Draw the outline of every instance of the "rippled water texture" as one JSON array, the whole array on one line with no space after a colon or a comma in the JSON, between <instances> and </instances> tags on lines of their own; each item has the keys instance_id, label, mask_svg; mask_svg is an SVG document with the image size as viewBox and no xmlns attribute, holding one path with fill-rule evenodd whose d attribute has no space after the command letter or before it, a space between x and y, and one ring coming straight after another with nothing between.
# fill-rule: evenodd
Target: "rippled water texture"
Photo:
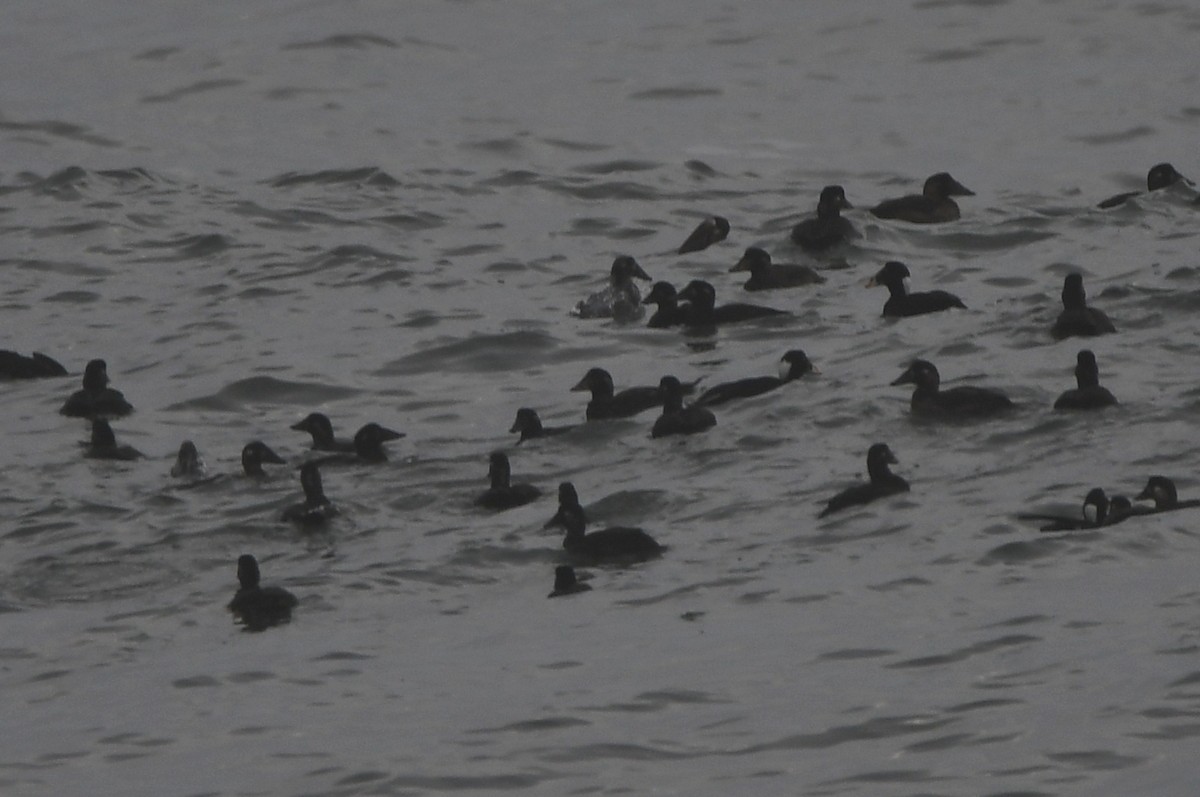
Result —
<instances>
[{"instance_id":1,"label":"rippled water texture","mask_svg":"<svg viewBox=\"0 0 1200 797\"><path fill-rule=\"evenodd\" d=\"M1174 477L1184 498L1200 494L1197 442L1200 269L1194 187L1182 184L1100 212L1100 199L1143 187L1147 169L1161 160L1197 177L1199 12L1182 3L1099 6L1091 2L595 3L378 2L90 4L15 0L0 32L0 284L5 348L57 357L71 377L0 384L10 423L0 455L1 791L6 795L674 794L953 795L1194 794L1200 699L1197 511L1142 516L1103 531L1043 535L1020 511L1074 514L1091 486L1132 497L1155 472ZM769 395L716 407L717 427L698 437L651 440L652 412L518 445L508 428L523 405L554 425L582 423L586 396L569 390L593 365L610 369L619 388L673 375L705 385L770 373L790 348L803 348L820 371ZM569 315L576 302L601 288L614 256L630 253L655 280L711 280L720 300L768 303L792 316L691 335ZM592 591L548 601L561 532L544 528L560 481L575 482L592 525L642 525L669 550L637 567L581 567ZM301 532L277 519L300 495L296 472L310 441L288 427L318 409L347 437L370 420L406 433L381 466L326 466L323 486L342 514L327 528ZM998 386L1020 404L1016 413L977 423L914 422L907 388L889 385L915 356L935 361L945 384ZM82 458L88 424L56 413L94 356L138 410L113 427L148 457L129 464ZM864 210L944 169L973 190L960 221L930 228L874 219ZM226 612L242 552L301 599L290 625L243 634ZM844 185L860 240L814 261L787 237L829 183ZM894 321L880 318L885 292L863 285L887 259L908 262L914 288L954 291L969 309ZM868 445L888 442L911 492L817 520L826 499L862 478ZM825 284L748 295L730 268L750 245L823 270ZM1064 275L1075 270L1119 333L1087 341L1050 339ZM1051 411L1085 345L1121 406L1092 415ZM473 507L497 448L544 498L497 515ZM240 476L240 449L259 438L288 460L261 483ZM727 241L683 257L673 252L700 220L715 213L733 224ZM181 440L195 441L211 475L193 484L167 475Z\"/></svg>"}]
</instances>

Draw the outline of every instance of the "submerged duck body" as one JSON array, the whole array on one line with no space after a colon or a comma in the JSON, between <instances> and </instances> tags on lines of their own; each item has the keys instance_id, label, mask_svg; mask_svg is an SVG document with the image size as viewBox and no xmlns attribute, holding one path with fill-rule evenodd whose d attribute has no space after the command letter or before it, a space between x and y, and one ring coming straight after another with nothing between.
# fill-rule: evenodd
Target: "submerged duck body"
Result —
<instances>
[{"instance_id":1,"label":"submerged duck body","mask_svg":"<svg viewBox=\"0 0 1200 797\"><path fill-rule=\"evenodd\" d=\"M1163 512L1189 508L1200 507L1200 500L1194 499L1183 501L1179 500L1176 486L1170 478L1159 475L1150 477L1143 491L1136 496L1136 500L1153 500L1155 504L1153 512Z\"/></svg>"},{"instance_id":2,"label":"submerged duck body","mask_svg":"<svg viewBox=\"0 0 1200 797\"><path fill-rule=\"evenodd\" d=\"M816 217L801 221L792 228L790 235L792 241L806 251L815 254L846 244L852 239L858 237L858 233L851 222L840 215L841 210L854 207L847 201L843 186L833 185L824 187L819 197Z\"/></svg>"},{"instance_id":3,"label":"submerged duck body","mask_svg":"<svg viewBox=\"0 0 1200 797\"><path fill-rule=\"evenodd\" d=\"M109 381L106 363L103 359L93 359L86 365L82 383L82 389L72 394L60 409L61 414L69 417L96 418L113 418L122 417L131 413L133 408L120 391L108 387Z\"/></svg>"},{"instance_id":4,"label":"submerged duck body","mask_svg":"<svg viewBox=\"0 0 1200 797\"><path fill-rule=\"evenodd\" d=\"M716 243L726 239L731 229L728 220L720 216L712 216L702 221L693 231L679 248L676 253L683 254L701 251Z\"/></svg>"},{"instance_id":5,"label":"submerged duck body","mask_svg":"<svg viewBox=\"0 0 1200 797\"><path fill-rule=\"evenodd\" d=\"M318 451L349 453L355 450L354 441L335 437L330 419L322 413L313 412L299 422L291 426L292 430L308 432L312 438L312 449Z\"/></svg>"},{"instance_id":6,"label":"submerged duck body","mask_svg":"<svg viewBox=\"0 0 1200 797\"><path fill-rule=\"evenodd\" d=\"M885 200L869 210L877 218L900 220L918 224L940 223L958 220L961 216L959 208L951 197L956 196L974 196L973 192L958 182L947 171L931 175L925 182L921 194Z\"/></svg>"},{"instance_id":7,"label":"submerged duck body","mask_svg":"<svg viewBox=\"0 0 1200 797\"><path fill-rule=\"evenodd\" d=\"M1085 530L1114 525L1128 518L1129 514L1122 508L1116 514L1109 512L1112 504L1103 488L1093 488L1086 494L1079 517L1064 517L1052 515L1030 514L1017 515L1019 519L1043 521L1045 525L1040 526L1040 531L1047 532ZM1114 500L1122 507L1129 501L1116 496Z\"/></svg>"},{"instance_id":8,"label":"submerged duck body","mask_svg":"<svg viewBox=\"0 0 1200 797\"><path fill-rule=\"evenodd\" d=\"M9 380L45 378L67 376L68 372L62 365L52 358L37 352L27 356L14 351L0 349L0 379Z\"/></svg>"},{"instance_id":9,"label":"submerged duck body","mask_svg":"<svg viewBox=\"0 0 1200 797\"><path fill-rule=\"evenodd\" d=\"M1164 162L1154 165L1147 173L1147 191L1151 192L1171 186L1180 181L1186 181L1186 178L1169 163ZM1125 204L1128 200L1141 195L1142 191L1132 191L1118 194L1098 203L1097 208L1108 209Z\"/></svg>"},{"instance_id":10,"label":"submerged duck body","mask_svg":"<svg viewBox=\"0 0 1200 797\"><path fill-rule=\"evenodd\" d=\"M891 385L914 384L915 388L911 401L911 410L913 414L939 419L976 418L994 415L1013 409L1015 405L1007 396L997 390L972 386L962 386L944 390L940 390L940 376L935 366L926 360L916 359Z\"/></svg>"},{"instance_id":11,"label":"submerged duck body","mask_svg":"<svg viewBox=\"0 0 1200 797\"><path fill-rule=\"evenodd\" d=\"M314 527L323 525L338 514L337 509L324 494L321 476L317 462L308 462L300 467L300 483L305 496L303 502L289 506L281 514L281 521L290 522L302 527Z\"/></svg>"},{"instance_id":12,"label":"submerged duck body","mask_svg":"<svg viewBox=\"0 0 1200 797\"><path fill-rule=\"evenodd\" d=\"M649 281L650 277L632 256L622 255L615 258L610 271L609 283L606 288L590 295L576 304L573 313L581 318L613 318L619 321L629 321L639 319L644 313L640 292L633 280L637 278Z\"/></svg>"},{"instance_id":13,"label":"submerged duck body","mask_svg":"<svg viewBox=\"0 0 1200 797\"><path fill-rule=\"evenodd\" d=\"M1051 329L1051 335L1057 340L1075 336L1089 337L1116 332L1115 326L1106 314L1098 309L1087 306L1082 276L1079 272L1066 275L1061 297L1063 308Z\"/></svg>"},{"instance_id":14,"label":"submerged duck body","mask_svg":"<svg viewBox=\"0 0 1200 797\"><path fill-rule=\"evenodd\" d=\"M889 464L898 464L897 458L886 444L878 443L871 446L867 454L868 482L850 487L840 492L828 501L817 517L823 517L850 507L865 504L887 496L910 491L909 485L904 479L890 472Z\"/></svg>"},{"instance_id":15,"label":"submerged duck body","mask_svg":"<svg viewBox=\"0 0 1200 797\"><path fill-rule=\"evenodd\" d=\"M85 452L87 458L123 461L130 461L142 458L143 454L134 447L127 445L118 445L113 431L108 421L101 417L92 418L92 427L90 440Z\"/></svg>"},{"instance_id":16,"label":"submerged duck body","mask_svg":"<svg viewBox=\"0 0 1200 797\"><path fill-rule=\"evenodd\" d=\"M246 476L254 478L264 478L268 475L263 468L263 463L278 464L286 464L282 458L264 443L260 441L252 441L243 448L241 456L243 471Z\"/></svg>"},{"instance_id":17,"label":"submerged duck body","mask_svg":"<svg viewBox=\"0 0 1200 797\"><path fill-rule=\"evenodd\" d=\"M553 591L549 593L548 598L562 597L593 589L589 584L579 582L573 567L569 565L560 565L556 567Z\"/></svg>"},{"instance_id":18,"label":"submerged duck body","mask_svg":"<svg viewBox=\"0 0 1200 797\"><path fill-rule=\"evenodd\" d=\"M662 397L663 411L652 427L651 437L656 438L675 435L700 433L716 425L716 419L712 412L703 407L695 405L683 406L683 388L678 379L672 376L664 376L660 382L659 390Z\"/></svg>"},{"instance_id":19,"label":"submerged duck body","mask_svg":"<svg viewBox=\"0 0 1200 797\"><path fill-rule=\"evenodd\" d=\"M290 621L292 612L299 602L292 593L281 587L260 585L260 570L256 559L251 555L245 554L239 557L237 565L239 588L228 606L229 611L244 625L247 631L258 631Z\"/></svg>"},{"instance_id":20,"label":"submerged duck body","mask_svg":"<svg viewBox=\"0 0 1200 797\"><path fill-rule=\"evenodd\" d=\"M811 362L803 350L795 349L785 353L780 361L780 376L752 377L719 384L704 391L695 401L695 405L701 407L718 405L731 400L758 396L776 389L804 375L816 371Z\"/></svg>"},{"instance_id":21,"label":"submerged duck body","mask_svg":"<svg viewBox=\"0 0 1200 797\"><path fill-rule=\"evenodd\" d=\"M511 468L507 456L501 452L493 452L490 456L489 473L490 487L475 499L475 504L488 509L503 510L514 508L534 501L541 495L541 491L533 485L525 483L511 484Z\"/></svg>"},{"instance_id":22,"label":"submerged duck body","mask_svg":"<svg viewBox=\"0 0 1200 797\"><path fill-rule=\"evenodd\" d=\"M1091 410L1118 405L1117 400L1110 391L1099 384L1099 373L1094 353L1089 350L1082 350L1078 353L1075 371L1077 387L1062 393L1054 403L1054 410Z\"/></svg>"},{"instance_id":23,"label":"submerged duck body","mask_svg":"<svg viewBox=\"0 0 1200 797\"><path fill-rule=\"evenodd\" d=\"M527 407L518 408L514 422L510 429L510 433L520 433L518 445L526 440L559 435L574 429L575 425L555 426L544 426L535 410Z\"/></svg>"},{"instance_id":24,"label":"submerged duck body","mask_svg":"<svg viewBox=\"0 0 1200 797\"><path fill-rule=\"evenodd\" d=\"M884 306L882 313L883 317L908 317L939 312L955 308L967 308L961 299L953 294L942 290L908 293L908 281L911 275L907 265L898 261L889 261L867 282L867 287L886 286L889 292L889 297Z\"/></svg>"},{"instance_id":25,"label":"submerged duck body","mask_svg":"<svg viewBox=\"0 0 1200 797\"><path fill-rule=\"evenodd\" d=\"M759 247L749 247L737 264L731 268L731 272L749 271L751 276L743 286L746 291L755 291L781 289L824 283L826 278L809 266L788 264L774 264L769 253Z\"/></svg>"},{"instance_id":26,"label":"submerged duck body","mask_svg":"<svg viewBox=\"0 0 1200 797\"><path fill-rule=\"evenodd\" d=\"M557 526L567 530L562 546L574 559L589 563L631 563L657 557L666 549L641 528L627 527L613 527L586 533L586 519L575 488L570 482L563 482L559 488L559 510L545 525L545 529Z\"/></svg>"},{"instance_id":27,"label":"submerged duck body","mask_svg":"<svg viewBox=\"0 0 1200 797\"><path fill-rule=\"evenodd\" d=\"M742 303L732 303L716 306L715 299L715 290L711 284L702 280L692 280L678 295L678 300L690 302L692 309L686 325L697 327L708 327L765 318L787 316L788 312L758 305Z\"/></svg>"},{"instance_id":28,"label":"submerged duck body","mask_svg":"<svg viewBox=\"0 0 1200 797\"><path fill-rule=\"evenodd\" d=\"M691 309L689 303L679 304L677 292L674 286L670 282L660 281L654 284L650 292L643 300L643 304L650 305L657 305L657 308L646 325L651 328L667 328L680 325L687 324L690 317Z\"/></svg>"}]
</instances>

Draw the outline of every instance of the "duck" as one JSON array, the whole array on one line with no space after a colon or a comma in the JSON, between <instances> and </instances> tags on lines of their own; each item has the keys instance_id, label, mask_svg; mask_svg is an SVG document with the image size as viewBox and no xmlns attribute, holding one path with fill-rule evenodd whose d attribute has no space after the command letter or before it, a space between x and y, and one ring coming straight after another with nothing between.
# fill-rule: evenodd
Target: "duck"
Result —
<instances>
[{"instance_id":1,"label":"duck","mask_svg":"<svg viewBox=\"0 0 1200 797\"><path fill-rule=\"evenodd\" d=\"M702 280L692 280L678 295L678 300L691 302L691 311L685 325L692 327L710 327L721 324L734 323L770 317L790 316L789 312L763 306L743 303L730 303L719 306L715 306L715 290L711 284Z\"/></svg>"},{"instance_id":2,"label":"duck","mask_svg":"<svg viewBox=\"0 0 1200 797\"><path fill-rule=\"evenodd\" d=\"M1053 404L1054 410L1089 410L1118 405L1117 400L1111 392L1099 384L1099 371L1094 353L1089 350L1080 350L1077 355L1077 363L1074 371L1078 387L1063 392Z\"/></svg>"},{"instance_id":3,"label":"duck","mask_svg":"<svg viewBox=\"0 0 1200 797\"><path fill-rule=\"evenodd\" d=\"M1018 519L1040 521L1045 523L1039 530L1044 532L1068 531L1098 528L1125 519L1122 517L1114 521L1109 517L1110 500L1103 488L1093 488L1086 494L1079 517L1071 517L1031 513L1024 513L1017 515Z\"/></svg>"},{"instance_id":4,"label":"duck","mask_svg":"<svg viewBox=\"0 0 1200 797\"><path fill-rule=\"evenodd\" d=\"M558 565L555 570L555 578L553 591L549 593L548 598L561 597L591 590L591 585L578 581L574 567L567 565Z\"/></svg>"},{"instance_id":5,"label":"duck","mask_svg":"<svg viewBox=\"0 0 1200 797\"><path fill-rule=\"evenodd\" d=\"M1150 477L1144 489L1136 496L1136 500L1153 500L1155 504L1154 512L1170 511L1200 506L1200 500L1194 499L1183 501L1179 500L1176 486L1170 478L1158 474Z\"/></svg>"},{"instance_id":6,"label":"duck","mask_svg":"<svg viewBox=\"0 0 1200 797\"><path fill-rule=\"evenodd\" d=\"M757 291L790 288L823 283L827 280L811 267L805 265L783 264L773 264L769 253L759 247L748 247L742 257L730 270L732 272L749 271L751 276L742 287L748 291Z\"/></svg>"},{"instance_id":7,"label":"duck","mask_svg":"<svg viewBox=\"0 0 1200 797\"><path fill-rule=\"evenodd\" d=\"M908 195L898 198L884 200L869 211L878 218L900 220L920 224L940 223L958 220L961 214L958 206L951 197L956 196L973 196L974 192L966 188L945 171L927 177L921 195Z\"/></svg>"},{"instance_id":8,"label":"duck","mask_svg":"<svg viewBox=\"0 0 1200 797\"><path fill-rule=\"evenodd\" d=\"M839 185L831 185L823 188L819 196L816 216L797 223L790 232L790 239L805 251L812 253L819 253L847 243L852 239L858 237L858 233L851 222L840 215L841 210L854 208L846 199L843 187Z\"/></svg>"},{"instance_id":9,"label":"duck","mask_svg":"<svg viewBox=\"0 0 1200 797\"><path fill-rule=\"evenodd\" d=\"M268 475L263 468L263 463L278 464L286 464L282 458L264 443L256 440L245 445L242 450L241 459L244 475L253 478L264 478Z\"/></svg>"},{"instance_id":10,"label":"duck","mask_svg":"<svg viewBox=\"0 0 1200 797\"><path fill-rule=\"evenodd\" d=\"M1147 175L1147 191L1152 192L1172 185L1176 183L1187 179L1174 168L1172 164L1164 162L1152 166ZM1108 209L1122 205L1132 198L1141 195L1142 191L1132 191L1118 194L1102 201L1096 206L1101 209Z\"/></svg>"},{"instance_id":11,"label":"duck","mask_svg":"<svg viewBox=\"0 0 1200 797\"><path fill-rule=\"evenodd\" d=\"M388 461L387 455L383 447L384 443L402 438L406 435L371 421L357 431L352 441L352 454L338 453L325 456L312 460L323 466L336 465L382 464Z\"/></svg>"},{"instance_id":12,"label":"duck","mask_svg":"<svg viewBox=\"0 0 1200 797\"><path fill-rule=\"evenodd\" d=\"M1051 329L1051 334L1057 341L1074 336L1088 337L1117 332L1115 326L1105 313L1095 308L1088 307L1081 273L1073 272L1065 277L1061 296L1063 308Z\"/></svg>"},{"instance_id":13,"label":"duck","mask_svg":"<svg viewBox=\"0 0 1200 797\"><path fill-rule=\"evenodd\" d=\"M938 370L931 362L917 358L891 385L914 384L915 388L911 400L911 411L915 414L941 419L954 418L973 418L993 415L1010 410L1016 406L1006 395L997 390L972 386L962 386L944 390L940 390L940 376Z\"/></svg>"},{"instance_id":14,"label":"duck","mask_svg":"<svg viewBox=\"0 0 1200 797\"><path fill-rule=\"evenodd\" d=\"M300 483L305 496L303 502L286 507L281 515L281 521L290 522L302 527L313 527L323 525L338 514L337 509L324 494L321 476L318 464L314 460L303 464L300 469Z\"/></svg>"},{"instance_id":15,"label":"duck","mask_svg":"<svg viewBox=\"0 0 1200 797\"><path fill-rule=\"evenodd\" d=\"M109 419L123 417L133 412L133 408L120 391L110 388L106 362L102 359L93 359L86 364L82 382L82 389L72 394L59 410L61 414L68 417L80 417L90 419L99 417Z\"/></svg>"},{"instance_id":16,"label":"duck","mask_svg":"<svg viewBox=\"0 0 1200 797\"><path fill-rule=\"evenodd\" d=\"M716 243L726 239L731 229L728 220L720 216L713 216L703 220L693 231L679 248L677 254L684 254L701 251Z\"/></svg>"},{"instance_id":17,"label":"duck","mask_svg":"<svg viewBox=\"0 0 1200 797\"><path fill-rule=\"evenodd\" d=\"M890 296L883 306L882 317L909 317L943 311L955 308L967 308L961 299L953 294L942 290L908 293L908 284L911 274L906 264L898 261L889 261L866 283L866 287L886 286Z\"/></svg>"},{"instance_id":18,"label":"duck","mask_svg":"<svg viewBox=\"0 0 1200 797\"><path fill-rule=\"evenodd\" d=\"M586 533L586 519L574 485L569 482L562 482L558 489L559 508L556 514L545 524L543 528L562 527L566 532L562 547L575 559L591 563L630 563L660 556L665 548L641 528L625 527L611 527Z\"/></svg>"},{"instance_id":19,"label":"duck","mask_svg":"<svg viewBox=\"0 0 1200 797\"><path fill-rule=\"evenodd\" d=\"M114 433L107 419L95 416L92 420L91 438L85 452L86 458L125 461L130 461L142 458L144 455L134 447L127 445L118 445Z\"/></svg>"},{"instance_id":20,"label":"duck","mask_svg":"<svg viewBox=\"0 0 1200 797\"><path fill-rule=\"evenodd\" d=\"M662 399L659 387L640 386L628 388L614 394L613 379L608 371L594 366L570 391L574 392L591 391L591 397L586 410L587 421L631 417L639 413L661 405Z\"/></svg>"},{"instance_id":21,"label":"duck","mask_svg":"<svg viewBox=\"0 0 1200 797\"><path fill-rule=\"evenodd\" d=\"M490 509L503 510L514 508L534 501L541 495L541 491L532 484L525 483L511 484L511 467L507 456L502 452L497 451L490 455L489 473L490 487L475 499L475 505Z\"/></svg>"},{"instance_id":22,"label":"duck","mask_svg":"<svg viewBox=\"0 0 1200 797\"><path fill-rule=\"evenodd\" d=\"M244 625L245 630L257 632L290 621L292 612L299 602L295 595L280 586L260 586L260 570L257 560L253 555L243 554L237 560L237 575L240 586L227 607L237 621Z\"/></svg>"},{"instance_id":23,"label":"duck","mask_svg":"<svg viewBox=\"0 0 1200 797\"><path fill-rule=\"evenodd\" d=\"M30 355L26 356L10 350L0 350L0 379L7 380L46 378L64 376L68 375L67 370L56 360L38 352L34 352Z\"/></svg>"},{"instance_id":24,"label":"duck","mask_svg":"<svg viewBox=\"0 0 1200 797\"><path fill-rule=\"evenodd\" d=\"M528 407L522 407L517 410L516 416L509 433L521 433L517 445L527 440L558 435L574 429L576 425L544 426L535 410Z\"/></svg>"},{"instance_id":25,"label":"duck","mask_svg":"<svg viewBox=\"0 0 1200 797\"><path fill-rule=\"evenodd\" d=\"M313 412L297 423L289 427L293 430L308 432L312 438L312 449L318 451L350 453L355 451L354 441L335 437L330 419L322 413Z\"/></svg>"},{"instance_id":26,"label":"duck","mask_svg":"<svg viewBox=\"0 0 1200 797\"><path fill-rule=\"evenodd\" d=\"M644 305L657 305L657 309L652 315L647 324L649 328L661 329L686 324L690 316L691 309L689 303L679 304L676 288L670 283L665 281L657 281L652 287L651 291L643 300Z\"/></svg>"},{"instance_id":27,"label":"duck","mask_svg":"<svg viewBox=\"0 0 1200 797\"><path fill-rule=\"evenodd\" d=\"M581 318L613 318L619 321L631 321L641 317L643 311L640 292L633 280L636 278L650 281L651 277L646 273L632 256L622 255L615 258L611 267L608 286L602 290L590 295L576 304L573 313Z\"/></svg>"},{"instance_id":28,"label":"duck","mask_svg":"<svg viewBox=\"0 0 1200 797\"><path fill-rule=\"evenodd\" d=\"M653 425L651 434L653 438L675 435L700 433L716 425L716 419L712 412L702 406L683 406L683 386L675 376L664 376L660 381L659 392L662 397L663 412Z\"/></svg>"},{"instance_id":29,"label":"duck","mask_svg":"<svg viewBox=\"0 0 1200 797\"><path fill-rule=\"evenodd\" d=\"M693 405L701 407L715 406L736 399L754 397L776 389L809 373L816 373L815 368L803 350L793 349L784 353L779 363L779 376L769 376L751 377L719 384L705 390L695 401Z\"/></svg>"},{"instance_id":30,"label":"duck","mask_svg":"<svg viewBox=\"0 0 1200 797\"><path fill-rule=\"evenodd\" d=\"M181 443L175 462L171 468L170 475L175 478L203 478L207 473L206 465L201 458L196 445L190 440L186 440Z\"/></svg>"},{"instance_id":31,"label":"duck","mask_svg":"<svg viewBox=\"0 0 1200 797\"><path fill-rule=\"evenodd\" d=\"M854 485L838 493L827 501L825 508L819 513L818 517L823 517L846 508L865 504L887 496L909 491L910 487L906 480L890 471L889 464L898 464L898 460L887 444L877 443L871 446L867 453L867 468L869 479L867 483Z\"/></svg>"}]
</instances>

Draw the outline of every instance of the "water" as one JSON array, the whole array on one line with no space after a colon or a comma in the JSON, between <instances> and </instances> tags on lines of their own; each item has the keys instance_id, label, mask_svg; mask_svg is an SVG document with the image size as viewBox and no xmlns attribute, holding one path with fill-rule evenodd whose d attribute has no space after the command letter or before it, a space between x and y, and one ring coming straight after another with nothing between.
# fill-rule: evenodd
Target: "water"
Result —
<instances>
[{"instance_id":1,"label":"water","mask_svg":"<svg viewBox=\"0 0 1200 797\"><path fill-rule=\"evenodd\" d=\"M0 785L6 795L589 793L884 795L1192 794L1200 711L1195 517L1186 512L1137 519L1103 533L1046 536L1014 516L1031 508L1073 512L1090 486L1132 495L1153 472L1174 476L1184 496L1196 495L1197 217L1188 189L1164 191L1108 213L1092 209L1101 198L1142 186L1146 169L1164 159L1195 176L1197 70L1191 60L1200 13L1182 5L994 2L792 4L177 3L155 6L10 2L1 41L0 221L5 347L57 356L73 377L2 385L11 429L0 457L3 726ZM594 364L611 369L619 386L655 383L664 372L713 382L773 372L783 350L803 347L822 372L769 396L719 408L717 428L689 440L650 440L652 413L518 446L507 430L518 406L535 406L547 424L582 421L584 398L567 390ZM599 287L615 254L632 253L655 279L713 281L721 301L756 301L793 311L791 321L726 328L709 338L569 317L570 306ZM237 477L241 445L261 438L296 464L308 442L287 427L312 409L327 412L344 435L371 419L405 432L384 467L327 469L324 486L343 514L327 532L301 534L276 518L300 493L291 467L261 485ZM747 245L764 245L779 261L807 262L786 233L828 182L844 184L863 238L817 287L749 296L727 271ZM560 537L543 527L562 479L575 481L593 525L641 524L670 548L662 560L629 569L589 568L591 593L548 602ZM997 385L1023 405L1012 417L964 426L912 422L906 389L887 385L915 355L936 361L946 383ZM139 411L114 427L148 459L120 465L81 459L86 424L56 414L89 358L100 356ZM931 229L876 221L861 210L946 168L973 190L960 222ZM225 610L243 551L302 599L292 624L260 634L239 633ZM861 286L887 258L909 262L915 287L957 292L970 310L891 323L878 317L885 296ZM884 440L913 492L817 523L822 501L862 476L866 447ZM1075 268L1121 332L1086 343L1049 340L1063 275ZM1092 347L1119 409L1088 417L1052 413L1083 344ZM497 447L547 498L496 516L471 507ZM682 259L669 253L711 212L734 223L728 242ZM188 488L167 476L180 441L192 438L218 479Z\"/></svg>"}]
</instances>

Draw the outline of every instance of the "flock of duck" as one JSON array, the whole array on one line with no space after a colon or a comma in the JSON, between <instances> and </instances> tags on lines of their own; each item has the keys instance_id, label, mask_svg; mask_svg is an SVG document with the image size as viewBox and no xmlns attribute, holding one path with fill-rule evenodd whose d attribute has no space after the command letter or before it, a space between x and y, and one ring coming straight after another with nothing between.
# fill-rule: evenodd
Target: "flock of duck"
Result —
<instances>
[{"instance_id":1,"label":"flock of duck","mask_svg":"<svg viewBox=\"0 0 1200 797\"><path fill-rule=\"evenodd\" d=\"M626 418L660 407L650 433L653 438L703 433L717 424L711 407L772 392L816 370L804 352L796 348L782 355L779 376L759 376L713 385L686 403L699 386L665 375L658 385L615 389L612 376L602 368L591 368L571 390L591 393L584 414L587 422ZM694 279L680 291L660 280L643 299L634 279L651 280L634 258L623 254L614 260L607 287L579 302L572 313L585 318L605 317L628 323L642 318L646 304L657 307L647 326L699 330L788 314L784 311L747 303L717 304L712 284ZM329 417L313 412L290 428L310 435L315 453L298 467L303 500L282 510L279 520L310 528L327 523L338 511L322 490L321 467L334 463L369 464L387 461L384 445L405 435L376 423L367 423L349 440L336 437ZM572 564L632 563L661 555L667 549L641 528L613 527L588 532L586 516L573 483L559 484L557 512L544 526L564 529L563 547ZM972 385L942 389L935 364L916 358L892 384L913 386L911 413L938 419L980 419L1007 412L1017 405L1001 391ZM111 385L104 359L93 359L85 367L81 389L66 398L61 414L90 420L92 434L84 455L96 459L133 460L143 455L133 447L117 443L110 421L130 414L134 407ZM1042 522L1044 531L1069 531L1110 526L1141 514L1200 507L1200 500L1180 501L1171 479L1154 475L1134 500L1153 500L1153 507L1137 506L1123 496L1108 497L1100 487L1088 492L1078 516L1023 514L1017 518ZM298 599L284 588L261 586L259 564L247 553L237 560L238 591L227 607L247 630L261 630L289 620ZM869 210L877 218L933 225L961 218L953 197L974 194L944 171L927 178L921 194L885 200ZM806 252L826 252L849 243L859 233L839 212L851 207L841 186L827 186L820 194L815 215L794 225L789 238ZM908 266L890 260L866 284L888 288L883 316L912 317L966 307L959 297L945 291L911 292ZM908 482L889 469L899 461L886 443L876 443L867 450L867 480L837 493L826 502L819 517L910 490ZM1065 276L1061 311L1049 332L1055 340L1115 333L1115 326L1105 313L1088 305L1080 273ZM748 271L747 291L780 290L821 283L826 278L810 266L774 264L766 251L751 246L730 271ZM489 456L489 487L474 500L480 508L501 512L537 500L542 492L531 484L513 483L508 455L496 450ZM1085 348L1077 353L1076 387L1066 391L1053 403L1056 410L1099 410L1118 403L1112 393L1100 385L1095 353ZM48 356L0 351L0 377L10 379L66 376L68 370ZM677 250L681 254L700 251L726 238L732 230L727 220L716 215L702 222ZM534 408L519 408L510 432L520 434L519 443L569 432L574 426L544 426ZM242 449L242 467L246 477L263 478L266 464L287 464L268 445L256 439ZM204 478L207 471L194 443L183 442L170 474L179 478ZM558 565L550 598L587 591L571 564ZM1148 192L1186 180L1169 164L1158 164L1148 172ZM1141 192L1126 192L1099 203L1100 208L1117 207Z\"/></svg>"}]
</instances>

